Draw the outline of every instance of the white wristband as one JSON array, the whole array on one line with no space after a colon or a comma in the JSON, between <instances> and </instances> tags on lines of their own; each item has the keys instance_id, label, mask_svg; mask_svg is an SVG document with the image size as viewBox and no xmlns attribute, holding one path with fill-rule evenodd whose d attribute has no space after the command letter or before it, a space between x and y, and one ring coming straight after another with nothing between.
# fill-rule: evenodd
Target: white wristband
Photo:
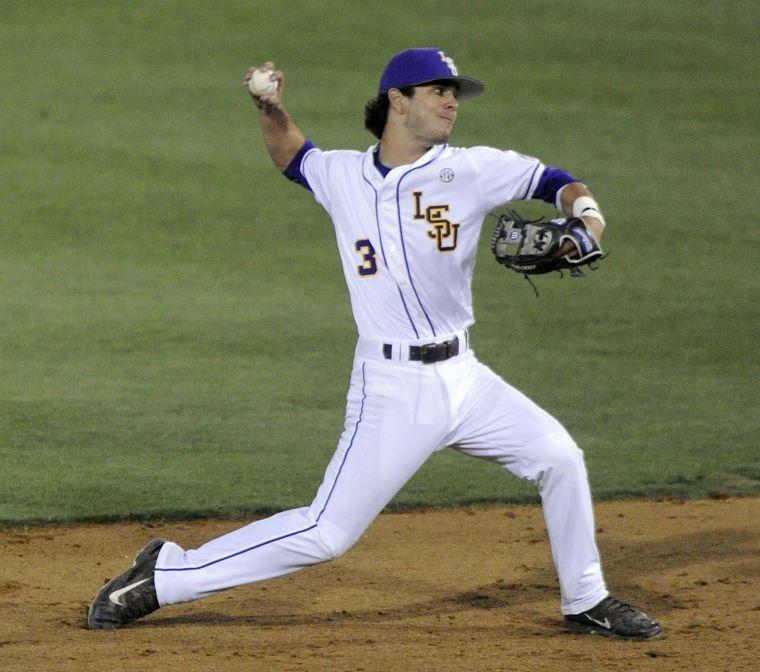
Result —
<instances>
[{"instance_id":1,"label":"white wristband","mask_svg":"<svg viewBox=\"0 0 760 672\"><path fill-rule=\"evenodd\" d=\"M604 227L606 226L606 222L600 211L599 207L596 201L589 196L580 196L573 202L572 211L573 217L582 217L587 216L592 217L600 221Z\"/></svg>"}]
</instances>

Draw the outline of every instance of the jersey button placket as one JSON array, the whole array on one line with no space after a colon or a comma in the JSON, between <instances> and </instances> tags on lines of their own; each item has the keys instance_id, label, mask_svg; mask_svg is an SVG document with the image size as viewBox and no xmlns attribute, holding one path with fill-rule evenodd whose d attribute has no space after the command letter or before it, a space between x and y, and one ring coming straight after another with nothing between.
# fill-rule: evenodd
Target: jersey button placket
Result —
<instances>
[{"instance_id":1,"label":"jersey button placket","mask_svg":"<svg viewBox=\"0 0 760 672\"><path fill-rule=\"evenodd\" d=\"M396 281L399 287L403 287L407 284L405 267L403 257L400 251L400 244L398 240L398 234L396 224L396 216L395 193L392 189L387 189L388 196L383 197L382 212L382 224L384 235L388 242L386 248L387 259L388 265L391 275Z\"/></svg>"},{"instance_id":2,"label":"jersey button placket","mask_svg":"<svg viewBox=\"0 0 760 672\"><path fill-rule=\"evenodd\" d=\"M390 244L388 250L393 260L394 268L398 269L395 275L398 279L398 284L402 287L406 285L407 283L404 273L403 260L398 253L398 247L394 244Z\"/></svg>"}]
</instances>

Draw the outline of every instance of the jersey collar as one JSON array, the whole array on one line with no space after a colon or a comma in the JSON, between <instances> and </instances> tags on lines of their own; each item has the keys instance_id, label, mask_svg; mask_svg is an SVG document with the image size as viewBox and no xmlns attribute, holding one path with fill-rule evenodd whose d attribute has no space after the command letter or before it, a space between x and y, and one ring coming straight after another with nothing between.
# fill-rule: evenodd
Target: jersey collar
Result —
<instances>
[{"instance_id":1,"label":"jersey collar","mask_svg":"<svg viewBox=\"0 0 760 672\"><path fill-rule=\"evenodd\" d=\"M362 165L362 171L363 175L368 181L374 185L380 185L386 180L393 180L399 176L404 171L431 161L444 151L448 145L447 143L439 144L433 146L413 163L394 167L390 169L387 176L383 177L374 165L374 153L379 150L379 142L367 148Z\"/></svg>"}]
</instances>

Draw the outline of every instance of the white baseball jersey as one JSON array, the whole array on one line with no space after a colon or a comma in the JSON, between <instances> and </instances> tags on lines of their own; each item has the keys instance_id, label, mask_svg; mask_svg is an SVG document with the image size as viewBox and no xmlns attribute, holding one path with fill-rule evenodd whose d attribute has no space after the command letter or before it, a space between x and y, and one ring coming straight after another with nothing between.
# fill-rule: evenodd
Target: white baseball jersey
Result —
<instances>
[{"instance_id":1,"label":"white baseball jersey","mask_svg":"<svg viewBox=\"0 0 760 672\"><path fill-rule=\"evenodd\" d=\"M413 164L394 168L383 178L373 163L374 146L365 152L309 150L302 158L301 170L319 203L326 209L334 223L339 250L359 335L364 338L423 339L461 331L473 323L471 283L482 222L487 212L506 201L531 198L544 168L540 161L514 152L485 147L459 148L437 144Z\"/></svg>"}]
</instances>

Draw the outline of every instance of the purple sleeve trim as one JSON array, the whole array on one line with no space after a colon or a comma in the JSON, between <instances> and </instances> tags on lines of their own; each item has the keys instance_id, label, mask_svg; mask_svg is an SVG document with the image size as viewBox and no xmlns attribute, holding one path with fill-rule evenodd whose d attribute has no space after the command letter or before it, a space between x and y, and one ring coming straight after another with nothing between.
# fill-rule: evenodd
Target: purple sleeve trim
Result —
<instances>
[{"instance_id":1,"label":"purple sleeve trim","mask_svg":"<svg viewBox=\"0 0 760 672\"><path fill-rule=\"evenodd\" d=\"M521 200L527 199L536 172L539 166L542 165L538 161L532 172L525 192Z\"/></svg>"},{"instance_id":2,"label":"purple sleeve trim","mask_svg":"<svg viewBox=\"0 0 760 672\"><path fill-rule=\"evenodd\" d=\"M568 184L581 181L563 170L552 166L547 166L542 173L537 186L533 194L532 199L541 200L554 205L557 193L561 188Z\"/></svg>"},{"instance_id":3,"label":"purple sleeve trim","mask_svg":"<svg viewBox=\"0 0 760 672\"><path fill-rule=\"evenodd\" d=\"M297 153L283 172L284 176L290 180L302 186L311 192L312 190L306 178L301 171L301 163L305 154L310 150L314 148L314 146L310 139L306 139L304 143Z\"/></svg>"}]
</instances>

